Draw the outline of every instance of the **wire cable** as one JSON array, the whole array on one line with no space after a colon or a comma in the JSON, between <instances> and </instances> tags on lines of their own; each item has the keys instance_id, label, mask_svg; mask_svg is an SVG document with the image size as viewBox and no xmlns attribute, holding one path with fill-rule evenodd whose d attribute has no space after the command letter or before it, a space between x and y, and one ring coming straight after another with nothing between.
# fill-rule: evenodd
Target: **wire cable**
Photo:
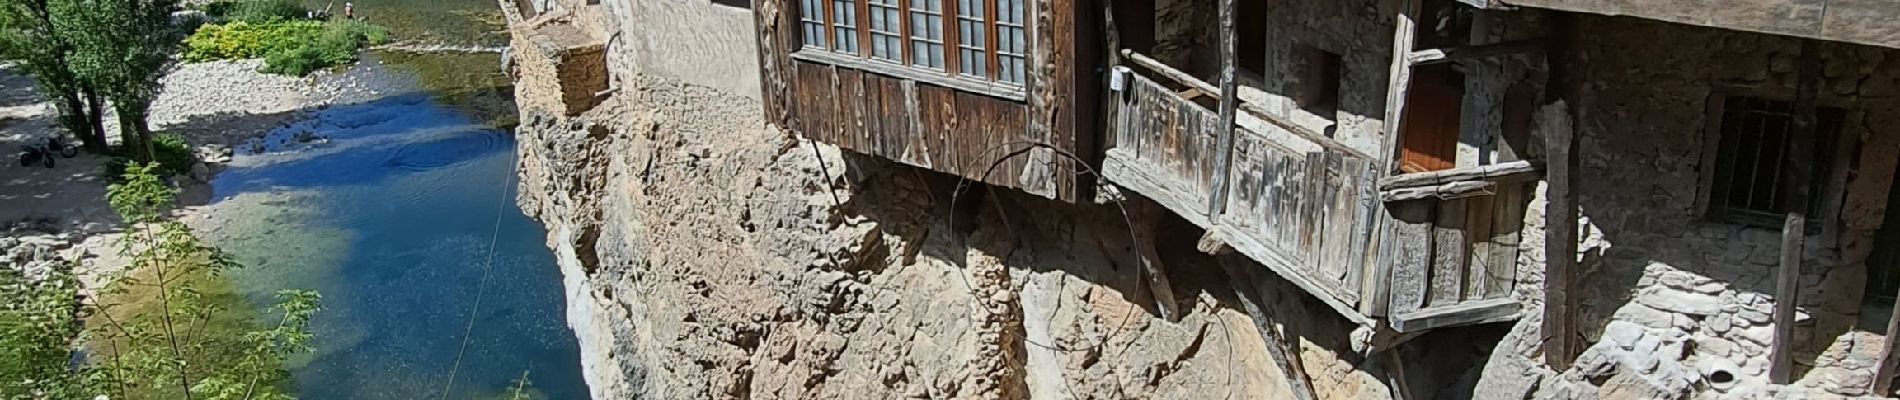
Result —
<instances>
[{"instance_id":1,"label":"wire cable","mask_svg":"<svg viewBox=\"0 0 1900 400\"><path fill-rule=\"evenodd\" d=\"M508 183L501 192L497 203L491 239L483 265L481 277L477 287L477 293L466 323L464 333L447 380L442 391L441 399L447 399L465 355L466 349L472 337L472 329L479 313L496 254L500 227L508 200L515 187L517 176L514 169L519 157L518 152L510 150L510 161L506 170Z\"/></svg>"}]
</instances>

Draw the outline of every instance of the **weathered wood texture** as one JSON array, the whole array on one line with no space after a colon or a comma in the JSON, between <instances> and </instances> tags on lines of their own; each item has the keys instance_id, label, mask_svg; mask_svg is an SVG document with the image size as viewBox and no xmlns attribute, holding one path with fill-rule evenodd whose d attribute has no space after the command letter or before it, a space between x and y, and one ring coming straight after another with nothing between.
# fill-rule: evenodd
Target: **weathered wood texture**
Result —
<instances>
[{"instance_id":1,"label":"weathered wood texture","mask_svg":"<svg viewBox=\"0 0 1900 400\"><path fill-rule=\"evenodd\" d=\"M1093 0L1036 0L1028 11L1028 70L1019 97L941 84L956 78L916 79L924 70L895 74L862 65L885 65L874 62L828 62L844 55L799 53L797 4L789 0L761 0L754 7L761 61L762 99L768 121L812 139L857 152L1073 203L1087 192L1083 167L1098 160L1094 136L1097 127L1094 99L1101 78L1084 72L1099 64L1100 45L1082 35L1098 31Z\"/></svg>"},{"instance_id":2,"label":"weathered wood texture","mask_svg":"<svg viewBox=\"0 0 1900 400\"><path fill-rule=\"evenodd\" d=\"M1893 48L1900 47L1900 26L1892 23L1892 15L1900 15L1900 3L1887 1L1741 0L1728 0L1716 3L1694 0L1659 0L1639 1L1617 0L1501 0L1505 5L1608 15L1618 15L1718 28L1854 43Z\"/></svg>"},{"instance_id":3,"label":"weathered wood texture","mask_svg":"<svg viewBox=\"0 0 1900 400\"><path fill-rule=\"evenodd\" d=\"M1125 91L1118 93L1116 129L1104 171L1107 178L1153 199L1205 229L1222 230L1233 247L1356 318L1371 231L1369 225L1380 203L1376 197L1374 161L1308 143L1301 147L1322 149L1318 151L1298 151L1245 128L1234 128L1226 205L1217 223L1206 211L1216 193L1221 126L1219 114L1184 98L1155 81L1138 74L1127 74Z\"/></svg>"},{"instance_id":4,"label":"weathered wood texture","mask_svg":"<svg viewBox=\"0 0 1900 400\"><path fill-rule=\"evenodd\" d=\"M1769 369L1770 381L1777 384L1787 384L1792 381L1793 369L1791 354L1794 343L1792 334L1795 323L1795 312L1798 301L1798 284L1801 268L1805 216L1801 212L1787 213L1782 233L1780 262L1777 278L1777 290L1774 298L1775 304L1773 311L1774 334L1770 348L1770 361Z\"/></svg>"},{"instance_id":5,"label":"weathered wood texture","mask_svg":"<svg viewBox=\"0 0 1900 400\"><path fill-rule=\"evenodd\" d=\"M1049 165L1055 157L1029 157L1038 143L1048 143L1027 130L1027 108L1023 103L855 70L850 68L793 60L789 82L791 101L783 103L791 117L786 126L811 139L859 152L1039 195L1073 201L1073 183L1060 187L1054 183L1058 177Z\"/></svg>"},{"instance_id":6,"label":"weathered wood texture","mask_svg":"<svg viewBox=\"0 0 1900 400\"><path fill-rule=\"evenodd\" d=\"M1517 307L1510 298L1526 201L1533 186L1525 182L1495 183L1494 193L1452 200L1423 199L1390 203L1395 226L1392 246L1398 246L1392 269L1389 317L1401 333L1439 327L1495 321L1499 318L1516 316Z\"/></svg>"}]
</instances>

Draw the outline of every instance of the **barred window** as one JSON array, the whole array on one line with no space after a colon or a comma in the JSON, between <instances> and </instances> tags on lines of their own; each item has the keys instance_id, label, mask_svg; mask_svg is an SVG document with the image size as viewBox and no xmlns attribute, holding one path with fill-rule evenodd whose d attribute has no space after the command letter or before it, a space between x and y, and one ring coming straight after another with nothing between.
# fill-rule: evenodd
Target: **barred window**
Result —
<instances>
[{"instance_id":1,"label":"barred window","mask_svg":"<svg viewBox=\"0 0 1900 400\"><path fill-rule=\"evenodd\" d=\"M944 65L944 53L941 0L911 0L911 21L912 65L940 70Z\"/></svg>"},{"instance_id":2,"label":"barred window","mask_svg":"<svg viewBox=\"0 0 1900 400\"><path fill-rule=\"evenodd\" d=\"M870 39L872 47L871 58L902 63L902 51L900 25L901 17L897 0L869 0L869 23Z\"/></svg>"},{"instance_id":3,"label":"barred window","mask_svg":"<svg viewBox=\"0 0 1900 400\"><path fill-rule=\"evenodd\" d=\"M828 0L800 0L800 23L802 30L802 43L804 47L819 48L825 48L825 23L823 19L824 4Z\"/></svg>"},{"instance_id":4,"label":"barred window","mask_svg":"<svg viewBox=\"0 0 1900 400\"><path fill-rule=\"evenodd\" d=\"M1816 111L1816 124L1810 134L1800 135L1795 128L1792 102L1729 95L1721 102L1715 163L1708 198L1708 217L1714 220L1767 227L1780 227L1783 214L1795 211L1782 194L1802 189L1817 197L1834 161L1834 147L1845 111L1839 108L1819 107ZM1811 174L1805 179L1784 179L1782 170L1798 160L1811 166ZM1794 141L1805 141L1813 151L1809 154L1790 154L1785 151ZM1816 218L1822 202L1811 200L1802 212Z\"/></svg>"}]
</instances>

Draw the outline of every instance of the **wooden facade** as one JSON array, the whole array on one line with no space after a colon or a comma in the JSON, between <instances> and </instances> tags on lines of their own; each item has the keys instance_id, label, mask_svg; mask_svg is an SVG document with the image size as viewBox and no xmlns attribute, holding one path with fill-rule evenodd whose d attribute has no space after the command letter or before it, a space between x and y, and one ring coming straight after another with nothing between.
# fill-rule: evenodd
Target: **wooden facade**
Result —
<instances>
[{"instance_id":1,"label":"wooden facade","mask_svg":"<svg viewBox=\"0 0 1900 400\"><path fill-rule=\"evenodd\" d=\"M1493 165L1457 165L1450 154L1439 154L1440 166L1403 175L1397 167L1399 124L1386 124L1385 144L1359 149L1240 99L1235 92L1234 9L1222 10L1222 65L1218 86L1128 48L1105 54L1123 36L1136 48L1154 26L1152 5L1136 2L1111 12L1135 32L1105 32L1113 5L1099 0L1034 0L1028 2L1027 75L1018 85L966 80L947 64L942 70L913 67L910 49L900 60L823 49L799 38L821 17L800 19L801 0L763 0L754 4L767 120L809 138L849 150L1065 201L1083 200L1096 176L1078 173L1091 166L1106 181L1150 199L1311 294L1356 323L1404 332L1516 318L1519 306L1511 297L1519 235L1536 165L1492 160ZM1411 67L1461 58L1515 53L1519 45L1412 51L1406 32L1411 11L1397 20L1391 93L1373 94L1402 100ZM825 0L824 5L857 5L858 30L835 30L845 13L822 16L826 45L838 44L839 34L871 42L866 1L881 7L907 7L925 0ZM1386 121L1398 120L1405 101L1388 101ZM898 28L908 46L913 27L908 21ZM1441 126L1457 127L1456 117L1435 116Z\"/></svg>"},{"instance_id":2,"label":"wooden facade","mask_svg":"<svg viewBox=\"0 0 1900 400\"><path fill-rule=\"evenodd\" d=\"M1096 68L1100 51L1095 32L1094 18L1077 18L1089 14L1094 0L1030 0L1027 4L1025 81L1007 85L966 79L951 67L937 70L810 49L800 40L799 0L760 0L754 5L762 69L763 100L768 121L805 137L858 152L1059 200L1075 202L1085 193L1083 166L1095 163L1096 94L1101 83L1097 74L1076 74ZM907 48L914 26L905 21L899 32ZM872 40L870 29L857 29L864 43ZM988 0L992 19L996 2ZM995 48L993 21L991 47Z\"/></svg>"}]
</instances>

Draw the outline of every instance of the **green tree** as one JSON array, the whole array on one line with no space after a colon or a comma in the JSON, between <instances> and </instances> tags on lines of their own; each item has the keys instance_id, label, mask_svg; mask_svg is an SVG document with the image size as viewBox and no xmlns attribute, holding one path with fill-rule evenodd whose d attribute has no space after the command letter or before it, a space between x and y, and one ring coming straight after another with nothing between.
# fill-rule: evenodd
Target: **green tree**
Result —
<instances>
[{"instance_id":1,"label":"green tree","mask_svg":"<svg viewBox=\"0 0 1900 400\"><path fill-rule=\"evenodd\" d=\"M285 391L288 374L281 366L288 355L310 351L309 320L320 308L320 296L311 291L278 291L276 305L269 311L276 319L263 327L254 316L230 309L244 300L225 291L219 272L237 267L225 254L195 237L188 227L170 217L176 192L157 177L153 163L128 165L125 180L108 188L111 205L129 225L119 250L131 263L126 271L102 288L78 288L67 271L34 283L0 270L0 294L24 300L0 303L0 399L77 399L103 395L115 399L219 399L291 399ZM75 294L85 294L80 313L89 328L82 331L74 314ZM81 364L70 361L78 351L82 335L87 357Z\"/></svg>"},{"instance_id":2,"label":"green tree","mask_svg":"<svg viewBox=\"0 0 1900 400\"><path fill-rule=\"evenodd\" d=\"M72 44L73 50L68 60L71 68L81 81L91 84L111 104L118 117L123 145L134 147L137 160L149 162L152 158L152 132L148 124L149 108L160 92L159 81L183 35L171 22L171 13L178 9L178 0L47 0L49 5L52 27Z\"/></svg>"},{"instance_id":3,"label":"green tree","mask_svg":"<svg viewBox=\"0 0 1900 400\"><path fill-rule=\"evenodd\" d=\"M35 79L44 96L53 101L59 113L59 124L74 135L91 151L102 153L107 151L100 97L95 89L81 80L70 67L68 62L74 49L72 45L54 26L49 0L0 0L0 57L15 62L18 68Z\"/></svg>"}]
</instances>

